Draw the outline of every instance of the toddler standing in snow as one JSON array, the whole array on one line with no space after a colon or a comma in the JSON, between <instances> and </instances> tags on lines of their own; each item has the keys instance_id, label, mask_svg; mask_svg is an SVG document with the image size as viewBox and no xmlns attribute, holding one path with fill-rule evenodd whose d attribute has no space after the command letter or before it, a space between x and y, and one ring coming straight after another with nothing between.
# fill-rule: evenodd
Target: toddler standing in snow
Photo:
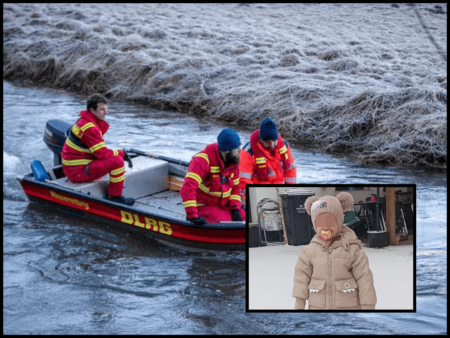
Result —
<instances>
[{"instance_id":1,"label":"toddler standing in snow","mask_svg":"<svg viewBox=\"0 0 450 338\"><path fill-rule=\"evenodd\" d=\"M312 310L333 309L338 310L361 309L374 309L377 301L373 280L373 276L369 266L368 259L362 248L360 241L351 229L343 225L344 213L353 207L353 197L348 193L342 192L335 196L326 196L319 198L311 195L305 202L305 207L312 220L316 234L308 245L301 250L295 269L293 295L296 299L295 309L304 311L307 298L309 305L308 309Z\"/></svg>"}]
</instances>

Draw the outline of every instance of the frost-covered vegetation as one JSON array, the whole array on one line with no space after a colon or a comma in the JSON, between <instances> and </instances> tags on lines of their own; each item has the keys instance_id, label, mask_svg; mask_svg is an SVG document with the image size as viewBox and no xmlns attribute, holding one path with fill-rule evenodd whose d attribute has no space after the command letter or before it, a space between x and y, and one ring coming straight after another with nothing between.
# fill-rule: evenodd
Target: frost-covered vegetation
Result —
<instances>
[{"instance_id":1,"label":"frost-covered vegetation","mask_svg":"<svg viewBox=\"0 0 450 338\"><path fill-rule=\"evenodd\" d=\"M447 167L447 3L397 4L342 4L338 3L262 4L235 3L231 4L141 4L55 4L3 3L3 78L28 85L52 87L82 94L100 92L116 100L144 103L155 108L180 111L206 118L216 119L229 126L256 129L263 118L270 117L276 121L284 138L299 145L311 146L323 151L350 155L364 163L378 162L399 165L423 165L440 168Z\"/></svg>"}]
</instances>

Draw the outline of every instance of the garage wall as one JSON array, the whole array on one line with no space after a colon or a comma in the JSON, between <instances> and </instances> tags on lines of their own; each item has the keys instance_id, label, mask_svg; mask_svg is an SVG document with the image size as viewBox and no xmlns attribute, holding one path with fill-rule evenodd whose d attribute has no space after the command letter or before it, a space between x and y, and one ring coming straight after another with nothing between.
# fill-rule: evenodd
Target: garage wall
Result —
<instances>
[{"instance_id":1,"label":"garage wall","mask_svg":"<svg viewBox=\"0 0 450 338\"><path fill-rule=\"evenodd\" d=\"M252 220L255 224L257 221L257 205L259 201L265 198L269 198L278 202L277 188L272 186L266 187L249 187L249 197L251 200L251 206ZM299 190L310 189L316 196L320 197L328 195L336 196L341 191L336 191L336 188L332 186L328 187L298 187L285 186L281 187L277 187L279 192L294 191ZM352 195L356 204L360 201L365 201L366 198L377 194L377 187L367 187L362 190L344 190ZM412 192L413 188L400 187L395 190L397 191L401 190L404 192ZM386 197L381 186L379 190L379 197ZM359 207L355 205L355 208L358 212Z\"/></svg>"}]
</instances>

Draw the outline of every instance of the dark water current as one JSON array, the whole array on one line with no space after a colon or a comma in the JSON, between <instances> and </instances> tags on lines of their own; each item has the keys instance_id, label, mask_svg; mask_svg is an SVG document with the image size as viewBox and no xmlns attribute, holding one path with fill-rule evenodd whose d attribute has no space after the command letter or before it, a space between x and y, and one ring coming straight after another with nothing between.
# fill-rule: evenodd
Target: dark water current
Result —
<instances>
[{"instance_id":1,"label":"dark water current","mask_svg":"<svg viewBox=\"0 0 450 338\"><path fill-rule=\"evenodd\" d=\"M417 184L417 313L333 313L329 314L293 313L245 313L246 282L245 253L225 253L213 254L184 252L91 223L87 220L59 213L28 202L15 177L29 172L31 160L38 159L50 166L54 158L42 141L45 122L54 117L72 122L85 104L85 98L56 91L16 87L4 81L3 99L3 330L5 334L300 334L447 334L447 185L446 172L432 170L359 166L345 160L296 148L292 150L299 168L300 183L380 183ZM133 147L187 160L197 151L215 140L223 126L179 113L169 113L126 104L111 103L108 121L112 125L105 141L112 148ZM252 131L238 130L244 143Z\"/></svg>"}]
</instances>

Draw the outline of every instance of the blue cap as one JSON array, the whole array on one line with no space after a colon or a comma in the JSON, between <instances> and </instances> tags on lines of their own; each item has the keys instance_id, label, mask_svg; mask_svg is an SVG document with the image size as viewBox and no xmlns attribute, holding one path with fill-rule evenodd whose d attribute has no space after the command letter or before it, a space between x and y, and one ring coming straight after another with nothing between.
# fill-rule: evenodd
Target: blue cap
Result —
<instances>
[{"instance_id":1,"label":"blue cap","mask_svg":"<svg viewBox=\"0 0 450 338\"><path fill-rule=\"evenodd\" d=\"M265 118L261 123L259 129L259 138L263 140L278 140L278 132L277 128L276 123L269 118Z\"/></svg>"},{"instance_id":2,"label":"blue cap","mask_svg":"<svg viewBox=\"0 0 450 338\"><path fill-rule=\"evenodd\" d=\"M219 150L224 151L229 151L237 148L241 145L239 136L238 135L234 130L228 128L224 128L220 133L217 138Z\"/></svg>"}]
</instances>

